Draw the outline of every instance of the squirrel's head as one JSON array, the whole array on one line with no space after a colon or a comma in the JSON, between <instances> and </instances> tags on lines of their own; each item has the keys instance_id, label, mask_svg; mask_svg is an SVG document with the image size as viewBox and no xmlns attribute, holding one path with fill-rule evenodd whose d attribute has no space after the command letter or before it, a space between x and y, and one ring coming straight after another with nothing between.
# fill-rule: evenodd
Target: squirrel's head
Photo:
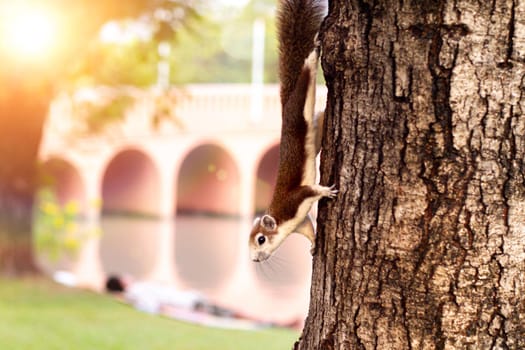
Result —
<instances>
[{"instance_id":1,"label":"squirrel's head","mask_svg":"<svg viewBox=\"0 0 525 350\"><path fill-rule=\"evenodd\" d=\"M256 262L260 262L268 259L280 243L276 238L278 233L277 229L278 227L275 218L269 215L265 215L260 218L259 217L254 220L253 227L251 231L249 240L250 254L251 259Z\"/></svg>"}]
</instances>

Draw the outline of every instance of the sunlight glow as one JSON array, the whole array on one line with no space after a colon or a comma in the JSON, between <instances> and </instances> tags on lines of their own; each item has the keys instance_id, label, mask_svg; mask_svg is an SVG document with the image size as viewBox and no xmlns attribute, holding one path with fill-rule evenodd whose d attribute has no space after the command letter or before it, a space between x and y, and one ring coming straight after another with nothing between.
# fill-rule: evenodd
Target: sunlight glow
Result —
<instances>
[{"instance_id":1,"label":"sunlight glow","mask_svg":"<svg viewBox=\"0 0 525 350\"><path fill-rule=\"evenodd\" d=\"M110 21L103 25L99 33L100 40L104 43L108 43L123 44L130 43L137 40L144 41L149 41L152 37L153 29L151 25L140 20L134 21Z\"/></svg>"},{"instance_id":2,"label":"sunlight glow","mask_svg":"<svg viewBox=\"0 0 525 350\"><path fill-rule=\"evenodd\" d=\"M223 6L232 6L241 7L245 6L248 2L248 0L219 0L221 1L217 1Z\"/></svg>"},{"instance_id":3,"label":"sunlight glow","mask_svg":"<svg viewBox=\"0 0 525 350\"><path fill-rule=\"evenodd\" d=\"M57 39L58 29L56 16L50 10L33 6L19 6L13 5L6 8L2 8L1 34L2 50L10 54L9 55L18 59L36 61L48 58L56 47L57 43Z\"/></svg>"}]
</instances>

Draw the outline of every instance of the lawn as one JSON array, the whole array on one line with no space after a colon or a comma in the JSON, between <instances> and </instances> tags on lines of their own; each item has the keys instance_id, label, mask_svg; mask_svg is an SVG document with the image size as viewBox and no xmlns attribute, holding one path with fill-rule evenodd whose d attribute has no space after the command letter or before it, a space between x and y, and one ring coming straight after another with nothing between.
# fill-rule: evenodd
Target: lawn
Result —
<instances>
[{"instance_id":1,"label":"lawn","mask_svg":"<svg viewBox=\"0 0 525 350\"><path fill-rule=\"evenodd\" d=\"M76 350L132 350L179 349L183 350L230 349L234 350L281 349L290 349L298 336L297 332L279 329L272 329L261 331L235 331L206 328L138 312L128 306L117 302L106 296L90 292L66 288L42 279L7 280L0 278L0 349L13 350L42 350L53 349Z\"/></svg>"}]
</instances>

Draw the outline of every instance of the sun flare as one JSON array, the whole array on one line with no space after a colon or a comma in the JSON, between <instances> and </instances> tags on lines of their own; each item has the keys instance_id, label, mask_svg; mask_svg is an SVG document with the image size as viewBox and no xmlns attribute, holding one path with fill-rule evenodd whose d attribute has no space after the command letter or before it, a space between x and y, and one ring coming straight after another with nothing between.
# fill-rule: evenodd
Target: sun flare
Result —
<instances>
[{"instance_id":1,"label":"sun flare","mask_svg":"<svg viewBox=\"0 0 525 350\"><path fill-rule=\"evenodd\" d=\"M58 31L56 19L52 12L44 8L40 8L32 6L18 7L13 6L6 10L2 8L3 13L1 26L2 28L2 40L3 49L12 56L18 59L31 60L39 60L48 57L52 52L56 43L56 39Z\"/></svg>"}]
</instances>

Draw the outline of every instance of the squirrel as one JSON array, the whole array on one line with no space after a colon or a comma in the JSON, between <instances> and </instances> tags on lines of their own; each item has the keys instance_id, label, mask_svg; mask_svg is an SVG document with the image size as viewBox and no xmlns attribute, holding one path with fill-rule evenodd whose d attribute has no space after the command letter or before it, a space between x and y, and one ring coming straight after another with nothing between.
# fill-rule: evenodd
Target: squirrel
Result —
<instances>
[{"instance_id":1,"label":"squirrel","mask_svg":"<svg viewBox=\"0 0 525 350\"><path fill-rule=\"evenodd\" d=\"M276 184L270 205L263 216L255 218L249 238L250 258L256 262L267 260L271 255L290 234L296 232L304 235L311 241L313 254L315 246L315 235L312 222L308 214L314 202L324 197L334 198L338 192L334 186L327 187L316 184L316 157L320 148L321 129L324 113L314 114L316 77L319 53L317 36L325 11L324 0L281 0L277 12L277 27L279 47L279 66L280 96L282 108L282 120L279 164Z\"/></svg>"}]
</instances>

